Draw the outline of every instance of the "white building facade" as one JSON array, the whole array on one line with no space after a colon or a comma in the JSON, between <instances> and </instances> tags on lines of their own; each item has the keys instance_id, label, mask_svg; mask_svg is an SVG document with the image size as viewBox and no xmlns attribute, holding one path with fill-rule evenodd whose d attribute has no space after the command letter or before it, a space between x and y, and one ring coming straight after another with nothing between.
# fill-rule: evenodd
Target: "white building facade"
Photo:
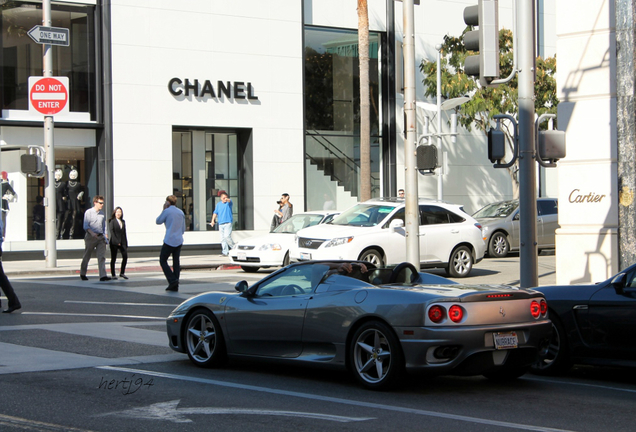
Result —
<instances>
[{"instance_id":1,"label":"white building facade","mask_svg":"<svg viewBox=\"0 0 636 432\"><path fill-rule=\"evenodd\" d=\"M129 0L71 0L53 2L53 26L70 28L71 47L54 47L54 75L70 77L70 115L55 117L56 168L63 170L62 182L68 182L70 170L77 169L85 194L78 213L69 208L58 211L58 250L83 248L82 214L97 193L106 197L107 213L117 206L124 208L130 246L160 246L164 227L154 224L167 195L175 194L187 217L186 245L219 245L219 232L208 224L220 191L228 192L234 203L234 239L268 230L280 193L289 193L295 211L322 209L324 203L333 201L342 210L357 202L359 125L357 94L357 13L355 0L193 0L188 2ZM42 75L42 49L24 34L42 19L40 1L9 2L2 10L3 109L0 124L0 165L17 195L9 205L5 251L44 250L43 232L34 232L34 208L44 193L44 180L28 177L20 172L20 156L28 151L28 145L43 145L42 117L28 111L27 77ZM404 185L403 103L401 72L402 3L389 0L369 0L372 116L372 179L374 196L394 196ZM483 134L461 131L456 143L444 140L443 149L448 155L448 172L443 176L444 200L464 205L469 213L489 202L512 197L512 189L507 171L491 168ZM435 45L441 43L445 34L460 35L465 27L462 11L476 0L422 0L415 6L416 62L436 57ZM538 1L539 54L552 55L556 50L554 3ZM419 176L419 196L437 198L437 176ZM500 1L500 26L512 28L511 2ZM542 194L556 196L556 171L543 176ZM418 113L418 133L422 133L425 110ZM424 91L418 71L418 99L424 100Z\"/></svg>"}]
</instances>

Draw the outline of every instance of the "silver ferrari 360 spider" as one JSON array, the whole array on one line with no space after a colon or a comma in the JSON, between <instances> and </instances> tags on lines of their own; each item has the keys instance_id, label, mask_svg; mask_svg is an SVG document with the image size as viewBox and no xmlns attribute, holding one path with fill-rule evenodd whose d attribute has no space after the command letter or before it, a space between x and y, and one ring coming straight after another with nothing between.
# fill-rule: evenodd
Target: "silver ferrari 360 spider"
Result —
<instances>
[{"instance_id":1,"label":"silver ferrari 360 spider","mask_svg":"<svg viewBox=\"0 0 636 432\"><path fill-rule=\"evenodd\" d=\"M277 271L250 286L244 280L236 284L236 293L218 292L203 293L182 303L167 317L167 332L171 349L186 353L195 365L206 367L219 366L228 358L276 359L282 362L348 368L363 386L375 389L385 388L397 382L404 372L421 372L437 374L483 375L491 379L513 379L525 373L541 351L546 349L551 333L551 324L547 317L548 308L542 293L504 286L462 285L435 275L420 273L408 262L392 268L374 268L372 264L358 261L331 262L311 261L292 264Z\"/></svg>"}]
</instances>

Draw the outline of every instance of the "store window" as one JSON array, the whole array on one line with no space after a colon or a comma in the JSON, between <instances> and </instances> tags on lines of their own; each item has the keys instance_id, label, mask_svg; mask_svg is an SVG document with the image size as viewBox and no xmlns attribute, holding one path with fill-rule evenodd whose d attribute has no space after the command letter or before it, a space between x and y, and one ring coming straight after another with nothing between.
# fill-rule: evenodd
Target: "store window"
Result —
<instances>
[{"instance_id":1,"label":"store window","mask_svg":"<svg viewBox=\"0 0 636 432\"><path fill-rule=\"evenodd\" d=\"M0 54L0 78L2 110L28 110L28 76L43 76L43 58L42 45L35 43L27 34L30 29L42 23L42 2L26 1L2 1L0 7L0 36L2 47ZM94 14L94 6L51 4L52 27L69 28L70 46L52 46L53 67L52 76L69 76L69 107L71 112L90 113L90 120L97 120L95 41Z\"/></svg>"},{"instance_id":2,"label":"store window","mask_svg":"<svg viewBox=\"0 0 636 432\"><path fill-rule=\"evenodd\" d=\"M92 198L96 193L96 181L95 176L96 154L94 149L56 147L56 158L54 183L55 187L56 214L55 235L58 240L79 239L84 239L83 220L84 212L92 206ZM44 218L45 212L43 201L45 194L45 179L27 176L26 181L27 193L26 197L27 217L27 240L45 240ZM20 200L25 198L20 196Z\"/></svg>"},{"instance_id":3,"label":"store window","mask_svg":"<svg viewBox=\"0 0 636 432\"><path fill-rule=\"evenodd\" d=\"M218 230L218 226L213 227L209 225L215 206L220 200L220 194L225 191L233 202L234 229L242 229L244 225L241 209L243 196L239 174L244 146L239 131L206 130L173 131L173 193L178 199L178 205L186 214L186 231Z\"/></svg>"},{"instance_id":4,"label":"store window","mask_svg":"<svg viewBox=\"0 0 636 432\"><path fill-rule=\"evenodd\" d=\"M305 184L313 186L306 189L307 209L314 210L325 208L326 203L335 203L336 209L349 205L338 198L353 196L355 202L359 191L360 151L360 102L359 95L360 81L357 31L306 27L305 32L305 149L308 178ZM369 38L371 119L371 168L372 196L380 196L380 151L382 147L381 112L380 57L382 37L379 33L370 32ZM316 178L309 177L316 171Z\"/></svg>"}]
</instances>

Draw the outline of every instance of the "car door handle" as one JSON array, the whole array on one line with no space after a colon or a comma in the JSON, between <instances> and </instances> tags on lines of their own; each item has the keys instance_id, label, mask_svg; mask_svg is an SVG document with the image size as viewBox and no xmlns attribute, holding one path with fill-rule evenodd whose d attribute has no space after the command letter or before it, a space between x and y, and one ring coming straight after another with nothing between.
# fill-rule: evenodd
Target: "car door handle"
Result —
<instances>
[{"instance_id":1,"label":"car door handle","mask_svg":"<svg viewBox=\"0 0 636 432\"><path fill-rule=\"evenodd\" d=\"M458 229L453 229L452 228L451 233L456 234L460 232Z\"/></svg>"}]
</instances>

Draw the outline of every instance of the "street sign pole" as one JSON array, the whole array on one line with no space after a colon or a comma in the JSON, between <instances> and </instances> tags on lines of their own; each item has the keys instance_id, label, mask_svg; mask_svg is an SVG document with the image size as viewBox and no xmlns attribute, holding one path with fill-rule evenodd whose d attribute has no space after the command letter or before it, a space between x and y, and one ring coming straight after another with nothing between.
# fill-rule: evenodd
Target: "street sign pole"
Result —
<instances>
[{"instance_id":1,"label":"street sign pole","mask_svg":"<svg viewBox=\"0 0 636 432\"><path fill-rule=\"evenodd\" d=\"M44 119L44 144L46 155L45 198L45 248L44 252L46 261L46 268L57 268L56 231L56 194L54 182L55 159L54 142L54 124L52 115L47 115ZM43 45L43 77L49 77L53 76L52 67L53 63L52 54L52 45L47 43ZM43 24L46 28L51 26L51 5L50 0L43 0Z\"/></svg>"},{"instance_id":2,"label":"street sign pole","mask_svg":"<svg viewBox=\"0 0 636 432\"><path fill-rule=\"evenodd\" d=\"M405 140L405 219L406 243L406 260L420 270L419 225L418 174L416 163L416 108L415 71L414 10L414 0L403 0L403 10L404 32L403 39L404 51L404 85Z\"/></svg>"},{"instance_id":3,"label":"street sign pole","mask_svg":"<svg viewBox=\"0 0 636 432\"><path fill-rule=\"evenodd\" d=\"M520 227L520 288L529 288L538 286L537 228L537 220L535 156L535 138L534 117L535 113L534 96L535 73L534 68L534 38L533 21L534 13L533 0L519 0L517 12L517 27L519 31L518 43L519 49L518 103L519 107L518 119L519 131L519 147Z\"/></svg>"}]
</instances>

